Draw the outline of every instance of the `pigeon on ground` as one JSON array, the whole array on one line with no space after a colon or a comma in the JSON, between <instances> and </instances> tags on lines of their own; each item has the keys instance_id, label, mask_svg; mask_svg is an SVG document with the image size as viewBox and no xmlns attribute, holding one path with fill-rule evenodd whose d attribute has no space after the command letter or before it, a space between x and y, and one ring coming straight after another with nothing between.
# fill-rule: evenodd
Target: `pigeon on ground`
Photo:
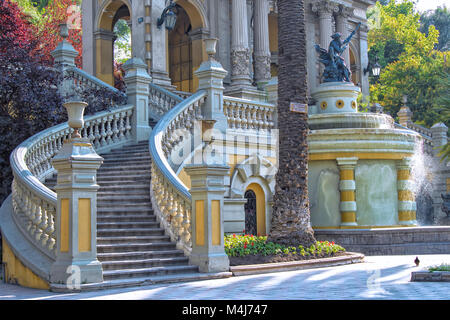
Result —
<instances>
[{"instance_id":1,"label":"pigeon on ground","mask_svg":"<svg viewBox=\"0 0 450 320\"><path fill-rule=\"evenodd\" d=\"M415 266L419 266L420 261L418 257L416 255L415 261L414 259L414 263L417 265Z\"/></svg>"}]
</instances>

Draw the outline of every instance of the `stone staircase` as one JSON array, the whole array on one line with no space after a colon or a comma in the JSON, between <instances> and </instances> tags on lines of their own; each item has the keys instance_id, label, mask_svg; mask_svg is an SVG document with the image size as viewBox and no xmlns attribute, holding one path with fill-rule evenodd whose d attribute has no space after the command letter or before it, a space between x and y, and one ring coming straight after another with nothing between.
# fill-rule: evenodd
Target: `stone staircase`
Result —
<instances>
[{"instance_id":1,"label":"stone staircase","mask_svg":"<svg viewBox=\"0 0 450 320\"><path fill-rule=\"evenodd\" d=\"M169 237L161 227L153 211L150 196L150 172L151 160L148 150L148 142L142 142L137 144L123 147L102 155L104 161L97 174L97 182L100 186L97 197L97 247L98 259L102 263L104 280L107 287L140 285L158 282L188 281L222 277L227 275L213 274L206 275L198 272L198 267L189 265L189 261L182 250L177 249L175 243L171 242ZM46 180L46 185L53 189L56 183L56 177Z\"/></svg>"}]
</instances>

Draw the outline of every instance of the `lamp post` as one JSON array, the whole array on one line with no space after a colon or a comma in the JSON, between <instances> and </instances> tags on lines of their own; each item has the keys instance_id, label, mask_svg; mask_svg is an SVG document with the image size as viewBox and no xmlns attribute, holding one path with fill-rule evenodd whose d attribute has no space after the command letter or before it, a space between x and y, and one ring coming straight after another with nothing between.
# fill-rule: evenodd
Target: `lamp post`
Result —
<instances>
[{"instance_id":1,"label":"lamp post","mask_svg":"<svg viewBox=\"0 0 450 320\"><path fill-rule=\"evenodd\" d=\"M177 20L177 16L175 12L174 13L176 5L173 1L174 0L170 0L170 3L163 11L160 18L158 18L157 22L157 26L160 30L162 25L165 23L165 26L167 30L172 31L175 26Z\"/></svg>"},{"instance_id":2,"label":"lamp post","mask_svg":"<svg viewBox=\"0 0 450 320\"><path fill-rule=\"evenodd\" d=\"M378 62L378 57L375 57L375 63L373 64L369 61L367 68L364 68L364 75L370 71L372 71L371 72L373 76L378 78L380 74L381 70L381 66Z\"/></svg>"}]
</instances>

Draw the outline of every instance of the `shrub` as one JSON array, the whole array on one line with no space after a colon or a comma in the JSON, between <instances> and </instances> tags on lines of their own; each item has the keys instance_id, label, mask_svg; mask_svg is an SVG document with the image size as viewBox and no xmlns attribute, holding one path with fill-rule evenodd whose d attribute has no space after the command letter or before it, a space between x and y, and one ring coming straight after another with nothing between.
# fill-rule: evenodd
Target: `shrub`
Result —
<instances>
[{"instance_id":1,"label":"shrub","mask_svg":"<svg viewBox=\"0 0 450 320\"><path fill-rule=\"evenodd\" d=\"M239 235L234 234L232 235L226 235L224 239L225 247L225 251L228 256L236 256L256 255L260 254L265 256L270 255L301 255L302 257L313 256L319 256L324 254L329 255L340 252L345 252L344 248L332 242L324 241L319 241L307 249L302 246L294 247L292 246L288 247L271 242L267 242L267 236Z\"/></svg>"}]
</instances>

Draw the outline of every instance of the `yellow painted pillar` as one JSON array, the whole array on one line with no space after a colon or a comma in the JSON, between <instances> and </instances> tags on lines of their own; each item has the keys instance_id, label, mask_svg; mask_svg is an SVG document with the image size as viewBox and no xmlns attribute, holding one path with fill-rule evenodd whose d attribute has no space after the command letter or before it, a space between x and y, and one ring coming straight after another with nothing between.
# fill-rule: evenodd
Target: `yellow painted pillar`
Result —
<instances>
[{"instance_id":1,"label":"yellow painted pillar","mask_svg":"<svg viewBox=\"0 0 450 320\"><path fill-rule=\"evenodd\" d=\"M190 264L197 265L200 272L219 272L228 271L229 267L229 260L224 249L224 235L223 216L224 196L225 190L224 183L224 179L228 174L230 167L223 165L214 165L201 164L197 165L190 165L185 168L186 173L190 176L191 180L192 211L191 220L192 250L189 258Z\"/></svg>"},{"instance_id":2,"label":"yellow painted pillar","mask_svg":"<svg viewBox=\"0 0 450 320\"><path fill-rule=\"evenodd\" d=\"M105 30L101 29L94 33L95 39L95 53L96 57L95 61L96 65L96 77L109 84L114 87L114 74L113 76L114 68L113 64L114 62L114 45L115 33Z\"/></svg>"},{"instance_id":3,"label":"yellow painted pillar","mask_svg":"<svg viewBox=\"0 0 450 320\"><path fill-rule=\"evenodd\" d=\"M64 142L63 146L52 160L52 164L58 173L55 190L57 195L56 230L57 244L56 259L51 268L50 277L51 288L61 291L79 290L82 284L96 283L103 282L103 273L101 264L97 259L97 230L96 225L97 191L99 187L96 181L97 170L103 162L103 158L97 155L88 139L72 137Z\"/></svg>"},{"instance_id":4,"label":"yellow painted pillar","mask_svg":"<svg viewBox=\"0 0 450 320\"><path fill-rule=\"evenodd\" d=\"M398 160L396 164L397 166L397 179L398 201L398 219L400 225L416 225L416 207L415 196L413 190L414 183L411 178L411 158L405 158L402 160Z\"/></svg>"},{"instance_id":5,"label":"yellow painted pillar","mask_svg":"<svg viewBox=\"0 0 450 320\"><path fill-rule=\"evenodd\" d=\"M336 158L337 163L340 173L340 181L339 185L340 195L340 206L341 222L341 226L357 226L356 212L357 214L356 197L356 192L355 174L354 172L358 159L357 157L350 157L348 158Z\"/></svg>"},{"instance_id":6,"label":"yellow painted pillar","mask_svg":"<svg viewBox=\"0 0 450 320\"><path fill-rule=\"evenodd\" d=\"M208 56L207 56L204 43L204 39L206 39L207 35L201 27L197 29L192 31L191 30L190 35L192 43L192 61L193 73L198 70L200 66L203 62L208 60ZM196 92L199 86L199 80L197 77L193 77L192 92Z\"/></svg>"}]
</instances>

